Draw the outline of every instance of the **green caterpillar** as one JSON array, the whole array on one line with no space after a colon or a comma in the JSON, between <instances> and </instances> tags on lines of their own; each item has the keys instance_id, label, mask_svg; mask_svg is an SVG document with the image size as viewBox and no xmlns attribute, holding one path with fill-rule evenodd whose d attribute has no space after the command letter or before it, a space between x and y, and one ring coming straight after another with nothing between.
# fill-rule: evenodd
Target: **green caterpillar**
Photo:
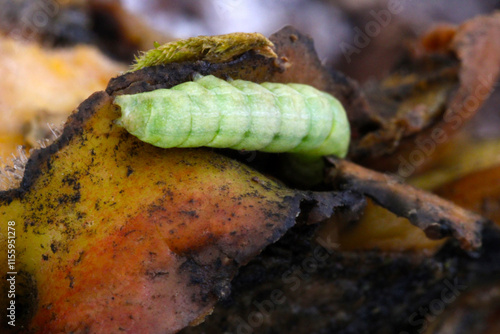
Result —
<instances>
[{"instance_id":1,"label":"green caterpillar","mask_svg":"<svg viewBox=\"0 0 500 334\"><path fill-rule=\"evenodd\" d=\"M160 89L150 92L128 95L122 95L115 98L115 103L121 107L122 116L116 121L129 132L143 141L162 148L183 147L202 147L229 148L239 150L257 150L267 152L289 152L320 156L333 154L344 158L347 152L350 138L350 130L345 111L337 99L308 85L296 84L265 83L259 84L242 80L226 81L210 75L166 89Z\"/></svg>"}]
</instances>

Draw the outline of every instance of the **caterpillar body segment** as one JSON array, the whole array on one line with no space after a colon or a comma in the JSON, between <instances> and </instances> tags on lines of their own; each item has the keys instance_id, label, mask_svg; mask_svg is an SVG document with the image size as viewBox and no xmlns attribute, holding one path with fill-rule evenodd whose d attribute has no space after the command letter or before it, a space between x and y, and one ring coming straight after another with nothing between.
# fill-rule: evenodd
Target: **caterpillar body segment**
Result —
<instances>
[{"instance_id":1,"label":"caterpillar body segment","mask_svg":"<svg viewBox=\"0 0 500 334\"><path fill-rule=\"evenodd\" d=\"M298 93L295 90L287 85L272 83L263 83L262 86L272 92L274 96L276 105L280 113L281 120L278 132L274 137L272 143L260 150L268 152L289 152L298 146L309 131L311 124L310 120L311 116L306 107L305 99L289 98L293 95Z\"/></svg>"},{"instance_id":2,"label":"caterpillar body segment","mask_svg":"<svg viewBox=\"0 0 500 334\"><path fill-rule=\"evenodd\" d=\"M279 109L275 102L274 95L267 89L258 84L248 81L236 80L230 83L239 90L246 100L245 107L247 114L250 115L250 126L246 129L242 141L230 148L241 150L261 150L268 146L273 140L280 128L281 118L281 114Z\"/></svg>"},{"instance_id":3,"label":"caterpillar body segment","mask_svg":"<svg viewBox=\"0 0 500 334\"><path fill-rule=\"evenodd\" d=\"M143 141L162 148L183 147L198 147L202 146L243 150L258 150L268 152L292 152L318 156L332 154L343 157L347 152L350 136L349 124L343 107L335 98L310 86L299 84L264 83L260 84L242 80L227 81L208 75L176 86L170 89L161 89L150 92L128 95L122 95L115 98L115 103L121 107L122 115L118 122L129 132Z\"/></svg>"},{"instance_id":4,"label":"caterpillar body segment","mask_svg":"<svg viewBox=\"0 0 500 334\"><path fill-rule=\"evenodd\" d=\"M242 141L246 132L241 130L250 128L251 120L251 116L248 112L247 109L245 96L235 87L228 82L212 76L199 77L192 83L202 86L212 93L203 97L205 100L212 98L219 111L219 124L218 128L214 134L214 139L205 145L195 145L190 147L205 146L219 148L230 148Z\"/></svg>"},{"instance_id":5,"label":"caterpillar body segment","mask_svg":"<svg viewBox=\"0 0 500 334\"><path fill-rule=\"evenodd\" d=\"M309 129L306 135L298 145L289 152L306 153L310 153L310 151L320 146L326 139L332 128L333 122L333 117L334 113L329 98L334 98L329 95L318 90L310 86L298 84L289 84L288 86L297 91L303 98L306 105L306 110L309 114Z\"/></svg>"},{"instance_id":6,"label":"caterpillar body segment","mask_svg":"<svg viewBox=\"0 0 500 334\"><path fill-rule=\"evenodd\" d=\"M217 134L220 124L220 110L214 93L201 85L191 82L187 82L170 89L178 91L181 94L189 98L188 104L190 107L191 122L190 127L190 131L186 139L176 147L182 147L205 146L213 141ZM189 90L191 94L185 94L185 90ZM171 113L175 114L176 110L170 110ZM165 143L164 137L162 143Z\"/></svg>"}]
</instances>

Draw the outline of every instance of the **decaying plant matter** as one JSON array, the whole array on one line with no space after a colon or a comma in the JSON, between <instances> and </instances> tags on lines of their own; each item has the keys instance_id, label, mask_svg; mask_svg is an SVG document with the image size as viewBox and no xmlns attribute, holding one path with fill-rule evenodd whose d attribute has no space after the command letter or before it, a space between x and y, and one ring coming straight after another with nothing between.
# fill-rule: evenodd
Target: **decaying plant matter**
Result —
<instances>
[{"instance_id":1,"label":"decaying plant matter","mask_svg":"<svg viewBox=\"0 0 500 334\"><path fill-rule=\"evenodd\" d=\"M430 142L437 147L447 141L476 113L492 91L500 70L500 43L497 37L500 29L500 13L489 16L477 17L458 27L438 28L424 36L396 70L377 85L373 85L365 89L367 104L366 113L361 115L355 114L352 120L360 131L355 138L350 157L378 169L394 171L399 166L399 172L406 174L401 168L401 161L415 161L415 149ZM432 160L434 150L420 159ZM425 167L421 163L413 169ZM377 158L384 156L385 160Z\"/></svg>"},{"instance_id":2,"label":"decaying plant matter","mask_svg":"<svg viewBox=\"0 0 500 334\"><path fill-rule=\"evenodd\" d=\"M395 106L383 117L375 111L370 95L341 74L325 72L315 53L311 39L289 26L268 38L275 46L276 59L248 49L218 63L201 58L143 68L112 79L105 91L94 93L68 118L61 136L49 147L35 151L28 161L21 187L0 193L0 221L16 221L18 286L19 326L21 332L98 332L185 333L236 331L247 326L259 333L289 332L390 333L400 330L417 331L406 323L414 310L433 301L447 283L460 292L467 287L484 285L487 277L497 283L500 267L489 263L499 254L500 231L492 224L458 206L352 162L329 157L326 178L317 191L289 189L277 169L264 162L260 154L249 164L233 159L235 153L205 149L160 149L140 141L114 123L121 111L113 102L114 97L172 87L198 74L260 82L305 83L332 94L340 100L348 112L354 130L352 156L376 159L382 146L396 148L403 137L420 133L443 119L443 109L459 112L456 106L478 86L470 79L479 67L470 66L468 58L473 51L482 51L498 27L498 14L463 25L453 36L459 52L441 52L441 48L429 48L407 67L407 78L397 74L379 84L385 104ZM355 224L365 207L366 196L409 221L434 239L450 237L437 254L339 251L336 242L341 226ZM488 63L497 64L500 53L492 47ZM259 311L262 321L250 325L250 316ZM466 296L457 307L465 310L470 303ZM0 267L5 274L7 261L2 254ZM443 323L453 321L443 315ZM418 75L427 68L423 79ZM4 224L0 233L7 235Z\"/></svg>"},{"instance_id":3,"label":"decaying plant matter","mask_svg":"<svg viewBox=\"0 0 500 334\"><path fill-rule=\"evenodd\" d=\"M371 198L380 205L401 216L407 218L410 222L423 230L430 239L441 239L448 236L452 236L458 240L464 249L472 250L481 247L481 231L486 220L479 215L466 210L437 196L404 184L392 177L366 169L348 161L329 156L328 161L334 165L330 170L329 179L343 189L347 189L361 193Z\"/></svg>"}]
</instances>

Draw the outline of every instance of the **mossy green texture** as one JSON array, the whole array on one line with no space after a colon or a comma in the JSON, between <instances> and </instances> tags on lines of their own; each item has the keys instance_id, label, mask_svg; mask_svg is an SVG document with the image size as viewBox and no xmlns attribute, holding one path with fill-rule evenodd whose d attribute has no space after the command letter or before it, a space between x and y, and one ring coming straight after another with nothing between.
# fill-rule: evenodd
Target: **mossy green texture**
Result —
<instances>
[{"instance_id":1,"label":"mossy green texture","mask_svg":"<svg viewBox=\"0 0 500 334\"><path fill-rule=\"evenodd\" d=\"M210 75L186 82L169 89L160 89L150 92L128 95L122 95L115 98L115 103L120 106L122 115L117 121L129 132L143 141L162 148L183 147L198 147L202 146L243 150L257 150L267 152L290 152L317 156L333 154L342 158L347 154L350 138L350 127L345 111L339 101L329 94L318 90L311 86L300 84L265 83L259 84L242 80L226 81Z\"/></svg>"},{"instance_id":2,"label":"mossy green texture","mask_svg":"<svg viewBox=\"0 0 500 334\"><path fill-rule=\"evenodd\" d=\"M136 59L129 72L132 72L147 67L176 62L203 60L211 62L225 62L236 56L248 51L252 50L264 56L274 58L278 57L273 50L274 45L271 41L261 34L257 33L232 33L230 34L211 36L199 36L172 42L161 45L156 44L154 49L141 53Z\"/></svg>"}]
</instances>

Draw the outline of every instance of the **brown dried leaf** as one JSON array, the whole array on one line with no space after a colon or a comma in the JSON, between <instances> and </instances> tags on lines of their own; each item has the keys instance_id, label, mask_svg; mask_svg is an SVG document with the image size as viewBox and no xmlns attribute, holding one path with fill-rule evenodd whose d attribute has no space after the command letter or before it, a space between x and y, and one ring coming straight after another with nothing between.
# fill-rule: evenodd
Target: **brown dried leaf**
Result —
<instances>
[{"instance_id":1,"label":"brown dried leaf","mask_svg":"<svg viewBox=\"0 0 500 334\"><path fill-rule=\"evenodd\" d=\"M487 16L481 16L464 23L454 31L441 27L423 37L424 48L419 50L406 60L401 67L380 83L366 90L371 119L364 119L366 131L362 132L359 138L354 138L351 156L364 164L382 170L393 170L403 160L412 163L415 159L415 151L420 154L419 159L424 160L429 158L435 150L436 146L445 142L473 116L491 92L500 70L500 43L498 36L500 29L500 13ZM421 150L424 145L430 148L426 151ZM423 162L419 162L414 168L421 167ZM383 160L378 157L391 154Z\"/></svg>"},{"instance_id":2,"label":"brown dried leaf","mask_svg":"<svg viewBox=\"0 0 500 334\"><path fill-rule=\"evenodd\" d=\"M360 192L371 198L380 205L388 209L399 216L408 218L410 222L423 230L430 239L440 239L448 236L452 236L459 241L463 249L472 250L481 247L481 233L485 219L437 196L402 183L391 176L383 174L367 169L345 160L330 157L326 159L335 166L329 172L330 183L339 184L342 188Z\"/></svg>"}]
</instances>

